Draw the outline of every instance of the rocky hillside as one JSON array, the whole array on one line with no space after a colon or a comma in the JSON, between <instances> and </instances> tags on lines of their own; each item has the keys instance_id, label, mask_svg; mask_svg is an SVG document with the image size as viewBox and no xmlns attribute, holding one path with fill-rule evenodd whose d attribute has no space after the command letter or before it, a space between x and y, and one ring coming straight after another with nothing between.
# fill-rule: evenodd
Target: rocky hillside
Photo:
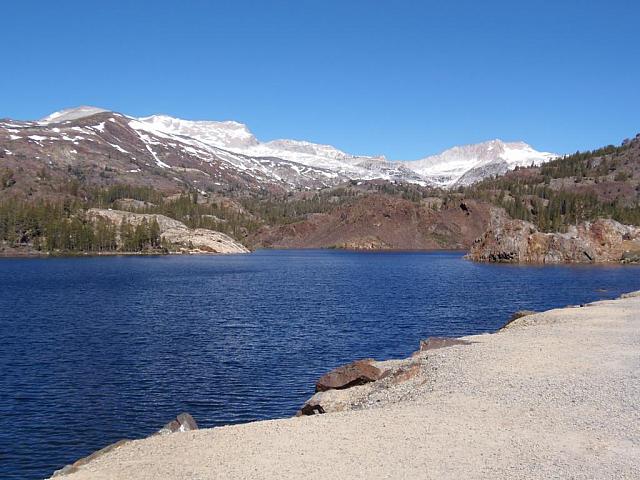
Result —
<instances>
[{"instance_id":1,"label":"rocky hillside","mask_svg":"<svg viewBox=\"0 0 640 480\"><path fill-rule=\"evenodd\" d=\"M300 221L280 226L267 226L257 232L251 242L259 246L281 248L341 248L361 250L382 250L467 249L478 236L485 230L488 220L490 207L485 203L455 198L445 204L441 199L434 197L413 201L379 193L361 195L325 213L310 214Z\"/></svg>"},{"instance_id":2,"label":"rocky hillside","mask_svg":"<svg viewBox=\"0 0 640 480\"><path fill-rule=\"evenodd\" d=\"M626 140L619 146L612 145L591 151L580 152L537 166L517 169L495 178L485 180L465 189L464 193L468 196L493 203L504 208L512 217L534 223L540 230L549 232L565 230L566 226L586 221L594 221L600 218L612 218L622 223L640 225L640 134L634 138Z\"/></svg>"},{"instance_id":3,"label":"rocky hillside","mask_svg":"<svg viewBox=\"0 0 640 480\"><path fill-rule=\"evenodd\" d=\"M473 243L468 256L471 260L485 262L554 264L559 263L635 263L640 261L640 227L628 226L609 219L600 219L594 222L585 222L569 227L565 233L541 233L532 223L508 218L503 211L497 209L492 212L488 230Z\"/></svg>"},{"instance_id":4,"label":"rocky hillside","mask_svg":"<svg viewBox=\"0 0 640 480\"><path fill-rule=\"evenodd\" d=\"M51 197L89 187L102 187L120 184L151 187L169 195L192 189L208 194L241 190L248 191L270 190L283 191L293 187L316 187L325 185L336 176L329 171L307 167L286 160L270 158L249 158L216 148L191 138L150 130L142 122L111 112L100 112L89 116L52 123L0 121L0 188L19 194Z\"/></svg>"}]
</instances>

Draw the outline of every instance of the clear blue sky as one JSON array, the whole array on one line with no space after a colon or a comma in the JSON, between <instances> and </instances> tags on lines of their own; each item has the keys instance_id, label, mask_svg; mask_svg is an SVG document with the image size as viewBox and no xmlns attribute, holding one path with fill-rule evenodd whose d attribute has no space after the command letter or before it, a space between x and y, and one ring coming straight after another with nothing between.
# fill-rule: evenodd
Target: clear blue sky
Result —
<instances>
[{"instance_id":1,"label":"clear blue sky","mask_svg":"<svg viewBox=\"0 0 640 480\"><path fill-rule=\"evenodd\" d=\"M527 141L539 149L564 153L617 142L640 131L640 4L637 0L535 1L496 0L434 1L317 0L137 1L22 0L2 3L0 98L0 117L34 119L63 108L85 104L100 106L136 116L160 113L191 119L231 119L247 123L259 139L296 138L331 144L355 154L386 154L391 159L414 159L454 145L496 138Z\"/></svg>"}]
</instances>

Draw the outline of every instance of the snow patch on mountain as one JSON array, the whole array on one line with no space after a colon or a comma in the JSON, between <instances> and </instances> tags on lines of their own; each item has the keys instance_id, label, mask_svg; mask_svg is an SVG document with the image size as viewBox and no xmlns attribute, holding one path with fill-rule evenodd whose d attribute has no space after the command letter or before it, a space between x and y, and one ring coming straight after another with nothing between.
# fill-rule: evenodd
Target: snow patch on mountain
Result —
<instances>
[{"instance_id":1,"label":"snow patch on mountain","mask_svg":"<svg viewBox=\"0 0 640 480\"><path fill-rule=\"evenodd\" d=\"M208 145L222 148L243 150L259 143L255 137L244 124L233 121L194 121L175 118L165 115L154 115L146 117L138 118L139 123L138 128L145 128L153 132L161 132L194 138Z\"/></svg>"},{"instance_id":2,"label":"snow patch on mountain","mask_svg":"<svg viewBox=\"0 0 640 480\"><path fill-rule=\"evenodd\" d=\"M361 157L348 154L330 145L317 144L305 141L282 139L261 143L245 124L233 121L194 121L178 119L164 115L154 115L148 117L138 118L132 127L138 129L145 129L151 132L183 136L196 139L203 143L235 153L253 157L275 157L313 167L351 171L355 173L360 173L361 168L352 168L360 163L374 157Z\"/></svg>"},{"instance_id":3,"label":"snow patch on mountain","mask_svg":"<svg viewBox=\"0 0 640 480\"><path fill-rule=\"evenodd\" d=\"M361 179L371 179L380 178L390 180L404 180L407 172L401 165L389 162L383 157L357 156L346 153L332 146L303 141L283 139L261 143L245 125L237 122L193 121L179 119L163 115L154 115L149 117L131 119L129 125L136 130L142 130L159 136L168 135L185 139L190 138L219 150L215 152L218 157L226 157L220 150L254 159L269 158L285 160L292 163L288 166L301 173L309 173L309 170L301 170L293 164L309 167L317 173L336 180ZM428 183L412 172L413 182L425 185ZM237 163L238 157L233 156L234 164L237 168L245 169L244 161Z\"/></svg>"}]
</instances>

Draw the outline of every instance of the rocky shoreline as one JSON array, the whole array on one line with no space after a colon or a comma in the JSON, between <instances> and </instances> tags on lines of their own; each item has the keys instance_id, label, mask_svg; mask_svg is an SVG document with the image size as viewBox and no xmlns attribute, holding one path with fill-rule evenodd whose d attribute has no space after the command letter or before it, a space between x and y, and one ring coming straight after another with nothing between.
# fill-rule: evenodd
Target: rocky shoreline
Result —
<instances>
[{"instance_id":1,"label":"rocky shoreline","mask_svg":"<svg viewBox=\"0 0 640 480\"><path fill-rule=\"evenodd\" d=\"M604 263L635 264L640 263L640 227L625 225L610 219L600 219L594 222L585 222L569 227L566 232L540 232L532 223L509 218L503 209L492 207L486 231L472 243L465 258L474 262L532 264L591 264ZM106 220L114 225L120 225L123 221L135 226L143 222L158 222L161 240L172 248L135 252L129 252L116 250L100 252L45 252L36 250L28 246L16 247L0 244L0 258L20 258L74 256L155 255L176 254L223 254L250 253L249 249L223 233L205 229L190 229L183 223L159 214L142 214L110 209L91 209L87 211L89 218ZM412 248L399 248L374 236L369 236L346 242L333 244L328 247L301 245L287 245L276 248L291 249L324 248L360 252L409 252L466 251L461 248L440 248L434 245L427 248L423 245ZM120 249L122 242L117 238Z\"/></svg>"},{"instance_id":2,"label":"rocky shoreline","mask_svg":"<svg viewBox=\"0 0 640 480\"><path fill-rule=\"evenodd\" d=\"M301 407L296 416L314 415L360 409L373 406L378 403L393 390L399 390L402 395L406 395L408 390L418 387L417 383L423 381L422 377L428 368L426 352L433 350L460 345L468 345L472 343L464 339L443 337L431 337L425 340L420 341L419 349L408 358L379 361L372 359L363 359L338 367L319 378L315 386L316 393Z\"/></svg>"},{"instance_id":3,"label":"rocky shoreline","mask_svg":"<svg viewBox=\"0 0 640 480\"><path fill-rule=\"evenodd\" d=\"M156 436L121 444L65 473L62 478L79 479L224 478L393 478L400 473L417 478L633 478L640 467L640 437L633 425L640 392L636 378L640 339L640 291L617 299L537 313L523 311L498 332L455 339L434 338L421 342L420 349L408 358L378 362L368 359L340 367L320 378L316 385L317 393L301 408L300 417Z\"/></svg>"},{"instance_id":4,"label":"rocky shoreline","mask_svg":"<svg viewBox=\"0 0 640 480\"><path fill-rule=\"evenodd\" d=\"M546 264L577 263L640 263L640 227L625 225L610 219L600 219L594 222L585 222L569 227L565 233L550 233L540 232L531 222L509 219L501 210L493 210L487 231L473 243L466 258L478 262Z\"/></svg>"}]
</instances>

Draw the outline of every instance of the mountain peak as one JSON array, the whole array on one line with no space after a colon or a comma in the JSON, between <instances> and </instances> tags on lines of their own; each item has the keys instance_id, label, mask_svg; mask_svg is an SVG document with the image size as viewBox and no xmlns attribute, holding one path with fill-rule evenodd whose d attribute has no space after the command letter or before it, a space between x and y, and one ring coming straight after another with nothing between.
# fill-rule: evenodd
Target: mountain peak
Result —
<instances>
[{"instance_id":1,"label":"mountain peak","mask_svg":"<svg viewBox=\"0 0 640 480\"><path fill-rule=\"evenodd\" d=\"M39 120L39 123L45 124L54 123L58 123L66 121L74 120L110 111L102 108L90 106L80 106L61 110L53 113Z\"/></svg>"},{"instance_id":2,"label":"mountain peak","mask_svg":"<svg viewBox=\"0 0 640 480\"><path fill-rule=\"evenodd\" d=\"M558 156L548 152L539 152L523 141L507 142L500 139L494 139L479 143L452 147L438 154L429 156L413 162L404 162L405 166L426 177L435 179L436 183L447 188L461 182L465 184L472 183L489 175L503 173L517 166L528 166L532 164L539 165Z\"/></svg>"}]
</instances>

